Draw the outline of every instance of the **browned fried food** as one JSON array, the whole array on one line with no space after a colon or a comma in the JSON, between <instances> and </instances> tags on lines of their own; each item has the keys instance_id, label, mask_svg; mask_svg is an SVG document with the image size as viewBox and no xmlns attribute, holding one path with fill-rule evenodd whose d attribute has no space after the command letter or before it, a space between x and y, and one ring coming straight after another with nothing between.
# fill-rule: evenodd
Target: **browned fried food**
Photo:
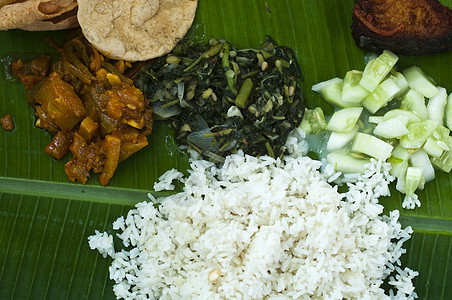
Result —
<instances>
[{"instance_id":1,"label":"browned fried food","mask_svg":"<svg viewBox=\"0 0 452 300\"><path fill-rule=\"evenodd\" d=\"M4 0L0 0L0 30L19 29L33 31L56 30L77 27L78 25L76 13L77 13L77 0L30 0L24 1Z\"/></svg>"},{"instance_id":2,"label":"browned fried food","mask_svg":"<svg viewBox=\"0 0 452 300\"><path fill-rule=\"evenodd\" d=\"M378 51L383 49L387 49L399 54L412 55L420 55L440 53L452 49L452 10L442 4L437 0L357 0L353 9L352 35L357 45L362 48L373 51Z\"/></svg>"},{"instance_id":3,"label":"browned fried food","mask_svg":"<svg viewBox=\"0 0 452 300\"><path fill-rule=\"evenodd\" d=\"M10 114L6 114L5 116L0 119L0 122L4 130L5 130L9 131L14 130L15 127L11 116Z\"/></svg>"}]
</instances>

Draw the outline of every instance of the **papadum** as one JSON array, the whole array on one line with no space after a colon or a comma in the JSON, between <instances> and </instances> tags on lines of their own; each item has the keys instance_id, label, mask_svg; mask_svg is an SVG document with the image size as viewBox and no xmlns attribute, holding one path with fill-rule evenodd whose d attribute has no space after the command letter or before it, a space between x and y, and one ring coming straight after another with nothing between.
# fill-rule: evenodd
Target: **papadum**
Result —
<instances>
[{"instance_id":1,"label":"papadum","mask_svg":"<svg viewBox=\"0 0 452 300\"><path fill-rule=\"evenodd\" d=\"M191 26L195 16L197 5L197 0L134 0L129 1L123 0L79 0L78 19L84 37L105 55L111 58L132 61L143 61L164 55L170 52L179 40L183 38Z\"/></svg>"},{"instance_id":2,"label":"papadum","mask_svg":"<svg viewBox=\"0 0 452 300\"><path fill-rule=\"evenodd\" d=\"M19 29L34 31L57 30L78 27L77 16L77 9L78 5L76 0L48 0L50 1L36 0L16 1L10 0L0 0L0 30Z\"/></svg>"}]
</instances>

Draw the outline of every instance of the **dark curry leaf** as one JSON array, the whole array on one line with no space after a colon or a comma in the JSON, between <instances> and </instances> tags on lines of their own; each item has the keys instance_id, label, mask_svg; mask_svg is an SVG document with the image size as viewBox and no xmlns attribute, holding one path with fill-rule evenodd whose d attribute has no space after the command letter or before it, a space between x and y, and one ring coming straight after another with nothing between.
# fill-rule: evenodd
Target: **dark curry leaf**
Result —
<instances>
[{"instance_id":1,"label":"dark curry leaf","mask_svg":"<svg viewBox=\"0 0 452 300\"><path fill-rule=\"evenodd\" d=\"M290 131L300 124L304 111L304 102L301 92L300 85L303 80L299 66L291 49L276 46L269 36L259 49L237 49L226 41L214 39L207 44L195 44L189 40L184 40L168 55L153 61L141 71L135 83L152 103L158 117L171 119L177 131L177 138L181 144L188 144L211 160L221 161L223 157L240 149L248 154L256 156L267 154L278 158L285 152L285 141Z\"/></svg>"}]
</instances>

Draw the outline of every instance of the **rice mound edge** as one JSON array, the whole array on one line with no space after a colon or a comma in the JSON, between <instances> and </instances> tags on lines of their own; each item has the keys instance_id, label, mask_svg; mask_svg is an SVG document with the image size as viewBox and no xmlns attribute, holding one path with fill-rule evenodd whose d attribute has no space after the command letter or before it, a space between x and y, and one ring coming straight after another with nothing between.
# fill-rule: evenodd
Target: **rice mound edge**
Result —
<instances>
[{"instance_id":1,"label":"rice mound edge","mask_svg":"<svg viewBox=\"0 0 452 300\"><path fill-rule=\"evenodd\" d=\"M400 258L405 251L402 246L412 233L411 227L403 229L398 220L400 212L394 211L387 216L382 214L383 206L378 203L378 198L389 194L388 184L393 180L389 174L390 165L373 160L367 167L367 171L358 178L356 183L348 183L349 191L340 195L319 170L321 162L299 156L285 157L281 160L268 157L255 158L240 153L228 156L222 168L203 160L192 161L189 177L182 179L175 171L168 172L169 180L163 176L159 179L169 185L173 179L184 180L184 191L165 198L139 203L124 217L118 218L112 225L125 248L115 251L113 245L113 235L98 232L89 238L89 246L104 255L114 259L109 269L116 297L127 299L352 299L412 299L417 297L411 280L419 273L408 268L402 269ZM386 281L392 288L387 295L382 285ZM160 204L158 210L154 205L157 200Z\"/></svg>"}]
</instances>

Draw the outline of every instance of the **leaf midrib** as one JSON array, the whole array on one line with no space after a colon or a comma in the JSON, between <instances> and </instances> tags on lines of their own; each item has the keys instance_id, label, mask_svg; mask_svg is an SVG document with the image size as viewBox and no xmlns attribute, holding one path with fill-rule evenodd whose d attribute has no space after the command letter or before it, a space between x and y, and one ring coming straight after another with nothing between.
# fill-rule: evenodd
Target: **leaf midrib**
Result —
<instances>
[{"instance_id":1,"label":"leaf midrib","mask_svg":"<svg viewBox=\"0 0 452 300\"><path fill-rule=\"evenodd\" d=\"M50 197L74 200L113 204L116 205L127 205L132 206L139 202L146 201L150 201L146 194L150 191L112 187L107 187L49 182L27 179L21 179L0 177L0 192L15 194L29 195ZM411 226L416 233L438 234L452 236L452 219L448 219L425 215L404 216L402 211L400 221L404 227ZM152 192L154 196L160 197L168 196L172 192Z\"/></svg>"},{"instance_id":2,"label":"leaf midrib","mask_svg":"<svg viewBox=\"0 0 452 300\"><path fill-rule=\"evenodd\" d=\"M147 194L151 191L111 187L93 186L77 184L50 182L28 179L23 179L0 177L0 192L17 194L59 198L73 200L86 201L119 205L128 205L132 206L136 203L149 200ZM167 196L171 193L165 192L151 192L154 196L159 197Z\"/></svg>"},{"instance_id":3,"label":"leaf midrib","mask_svg":"<svg viewBox=\"0 0 452 300\"><path fill-rule=\"evenodd\" d=\"M423 233L437 235L445 235L452 236L452 219L444 219L436 217L430 216L401 216L400 219L401 224L405 227L407 226L411 226L415 232L419 233Z\"/></svg>"}]
</instances>

